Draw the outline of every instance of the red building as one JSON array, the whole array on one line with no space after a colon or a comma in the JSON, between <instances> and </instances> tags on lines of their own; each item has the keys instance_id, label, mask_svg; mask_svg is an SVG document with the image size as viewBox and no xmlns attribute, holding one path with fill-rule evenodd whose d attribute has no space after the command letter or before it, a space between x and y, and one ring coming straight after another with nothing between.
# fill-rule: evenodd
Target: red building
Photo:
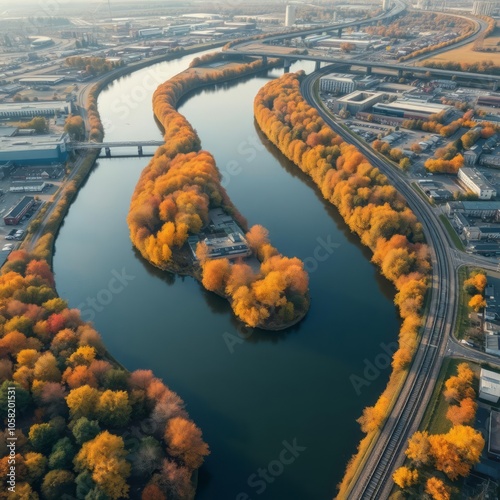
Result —
<instances>
[{"instance_id":1,"label":"red building","mask_svg":"<svg viewBox=\"0 0 500 500\"><path fill-rule=\"evenodd\" d=\"M35 201L33 197L25 196L19 201L17 205L10 210L4 217L4 221L6 225L17 225L24 216L30 209L34 205L34 201Z\"/></svg>"}]
</instances>

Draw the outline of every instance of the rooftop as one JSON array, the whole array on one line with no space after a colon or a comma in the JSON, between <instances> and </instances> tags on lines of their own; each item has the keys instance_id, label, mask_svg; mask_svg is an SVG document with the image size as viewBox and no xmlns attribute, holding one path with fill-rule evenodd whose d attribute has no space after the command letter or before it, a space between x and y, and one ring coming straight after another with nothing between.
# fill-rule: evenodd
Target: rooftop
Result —
<instances>
[{"instance_id":1,"label":"rooftop","mask_svg":"<svg viewBox=\"0 0 500 500\"><path fill-rule=\"evenodd\" d=\"M500 374L485 369L481 369L480 376L480 392L492 395L496 397L500 397Z\"/></svg>"},{"instance_id":2,"label":"rooftop","mask_svg":"<svg viewBox=\"0 0 500 500\"><path fill-rule=\"evenodd\" d=\"M451 109L451 106L440 104L434 103L430 103L418 101L418 102L407 100L397 100L393 102L386 104L380 103L375 105L375 107L381 108L383 107L392 109L396 109L420 112L431 114L437 114L443 111L447 111Z\"/></svg>"},{"instance_id":3,"label":"rooftop","mask_svg":"<svg viewBox=\"0 0 500 500\"><path fill-rule=\"evenodd\" d=\"M23 112L35 110L59 110L66 113L69 108L70 103L64 101L58 100L56 101L45 101L25 103L20 102L4 103L0 103L0 112Z\"/></svg>"},{"instance_id":4,"label":"rooftop","mask_svg":"<svg viewBox=\"0 0 500 500\"><path fill-rule=\"evenodd\" d=\"M338 99L338 102L352 103L356 103L363 104L368 102L374 99L380 98L383 94L378 92L357 91Z\"/></svg>"},{"instance_id":5,"label":"rooftop","mask_svg":"<svg viewBox=\"0 0 500 500\"><path fill-rule=\"evenodd\" d=\"M475 184L478 188L483 189L494 189L491 185L481 173L475 169L466 167L464 167L459 170L459 178L465 176Z\"/></svg>"},{"instance_id":6,"label":"rooftop","mask_svg":"<svg viewBox=\"0 0 500 500\"><path fill-rule=\"evenodd\" d=\"M500 432L497 431L500 427L500 412L496 411L491 411L490 416L489 438L488 447L488 451L493 454L500 455Z\"/></svg>"}]
</instances>

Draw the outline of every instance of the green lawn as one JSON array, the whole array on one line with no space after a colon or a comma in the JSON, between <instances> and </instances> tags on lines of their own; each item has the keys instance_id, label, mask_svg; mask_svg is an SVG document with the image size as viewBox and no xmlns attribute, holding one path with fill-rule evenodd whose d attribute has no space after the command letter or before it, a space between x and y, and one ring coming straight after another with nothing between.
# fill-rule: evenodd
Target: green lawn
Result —
<instances>
[{"instance_id":1,"label":"green lawn","mask_svg":"<svg viewBox=\"0 0 500 500\"><path fill-rule=\"evenodd\" d=\"M469 315L471 311L468 305L469 295L464 291L463 286L464 281L468 278L469 270L465 267L461 267L458 271L458 283L459 299L456 322L454 335L459 339L463 338L467 329L470 325L469 320Z\"/></svg>"},{"instance_id":2,"label":"green lawn","mask_svg":"<svg viewBox=\"0 0 500 500\"><path fill-rule=\"evenodd\" d=\"M446 215L442 214L439 217L450 236L453 242L458 250L464 251L464 246L460 238L452 226Z\"/></svg>"}]
</instances>

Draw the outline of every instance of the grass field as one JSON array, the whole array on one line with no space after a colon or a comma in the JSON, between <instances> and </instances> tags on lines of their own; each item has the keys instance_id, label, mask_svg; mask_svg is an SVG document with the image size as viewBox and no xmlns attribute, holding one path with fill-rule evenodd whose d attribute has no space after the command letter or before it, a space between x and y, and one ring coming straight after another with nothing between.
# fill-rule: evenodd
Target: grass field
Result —
<instances>
[{"instance_id":1,"label":"grass field","mask_svg":"<svg viewBox=\"0 0 500 500\"><path fill-rule=\"evenodd\" d=\"M487 61L493 61L493 64L500 65L500 53L477 52L472 50L473 43L471 43L461 47L445 52L425 60L429 61L448 62L446 61L458 62L473 63ZM421 64L425 66L425 61ZM499 37L497 41L500 41Z\"/></svg>"},{"instance_id":2,"label":"grass field","mask_svg":"<svg viewBox=\"0 0 500 500\"><path fill-rule=\"evenodd\" d=\"M439 217L446 229L449 234L455 245L459 250L464 251L464 247L463 243L458 235L452 226L446 215L442 214Z\"/></svg>"}]
</instances>

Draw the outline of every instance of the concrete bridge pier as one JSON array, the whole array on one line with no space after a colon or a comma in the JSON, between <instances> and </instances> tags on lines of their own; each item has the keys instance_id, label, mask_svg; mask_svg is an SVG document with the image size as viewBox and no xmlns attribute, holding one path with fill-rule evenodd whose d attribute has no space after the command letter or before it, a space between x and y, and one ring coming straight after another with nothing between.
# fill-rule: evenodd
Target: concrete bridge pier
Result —
<instances>
[{"instance_id":1,"label":"concrete bridge pier","mask_svg":"<svg viewBox=\"0 0 500 500\"><path fill-rule=\"evenodd\" d=\"M291 62L292 61L288 59L284 59L284 72L285 74L290 72Z\"/></svg>"},{"instance_id":2,"label":"concrete bridge pier","mask_svg":"<svg viewBox=\"0 0 500 500\"><path fill-rule=\"evenodd\" d=\"M342 38L342 34L343 32L342 28L339 28L338 31L338 38Z\"/></svg>"},{"instance_id":3,"label":"concrete bridge pier","mask_svg":"<svg viewBox=\"0 0 500 500\"><path fill-rule=\"evenodd\" d=\"M371 75L372 73L372 68L371 66L367 66L366 71L366 75Z\"/></svg>"},{"instance_id":4,"label":"concrete bridge pier","mask_svg":"<svg viewBox=\"0 0 500 500\"><path fill-rule=\"evenodd\" d=\"M267 56L263 56L262 58L263 66L266 67L268 63L268 59Z\"/></svg>"},{"instance_id":5,"label":"concrete bridge pier","mask_svg":"<svg viewBox=\"0 0 500 500\"><path fill-rule=\"evenodd\" d=\"M107 158L111 157L111 149L109 147L105 147L105 153L106 157L109 157Z\"/></svg>"},{"instance_id":6,"label":"concrete bridge pier","mask_svg":"<svg viewBox=\"0 0 500 500\"><path fill-rule=\"evenodd\" d=\"M143 149L142 145L139 145L138 148L138 154L139 156L143 156Z\"/></svg>"},{"instance_id":7,"label":"concrete bridge pier","mask_svg":"<svg viewBox=\"0 0 500 500\"><path fill-rule=\"evenodd\" d=\"M321 68L321 61L316 61L315 64L315 71L319 71Z\"/></svg>"},{"instance_id":8,"label":"concrete bridge pier","mask_svg":"<svg viewBox=\"0 0 500 500\"><path fill-rule=\"evenodd\" d=\"M492 87L493 91L497 91L498 89L498 81L494 81L492 84Z\"/></svg>"},{"instance_id":9,"label":"concrete bridge pier","mask_svg":"<svg viewBox=\"0 0 500 500\"><path fill-rule=\"evenodd\" d=\"M400 69L398 71L398 78L402 78L403 76L403 71L404 70Z\"/></svg>"}]
</instances>

